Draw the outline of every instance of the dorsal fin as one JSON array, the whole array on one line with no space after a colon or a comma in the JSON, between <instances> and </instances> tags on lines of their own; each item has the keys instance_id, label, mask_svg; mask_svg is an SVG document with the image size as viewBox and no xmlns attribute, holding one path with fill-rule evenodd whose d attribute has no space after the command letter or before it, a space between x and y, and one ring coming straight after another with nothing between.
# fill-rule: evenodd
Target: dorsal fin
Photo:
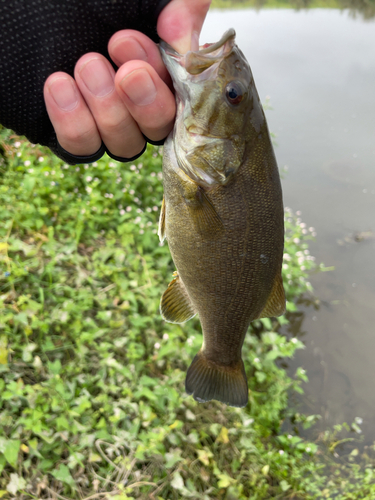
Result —
<instances>
[{"instance_id":1,"label":"dorsal fin","mask_svg":"<svg viewBox=\"0 0 375 500\"><path fill-rule=\"evenodd\" d=\"M274 284L265 306L260 314L257 319L268 317L276 317L281 315L285 313L285 295L281 273L275 279Z\"/></svg>"},{"instance_id":2,"label":"dorsal fin","mask_svg":"<svg viewBox=\"0 0 375 500\"><path fill-rule=\"evenodd\" d=\"M195 316L196 312L185 288L177 272L174 273L174 279L169 284L162 296L160 306L160 311L162 316L167 322L174 323L183 323Z\"/></svg>"}]
</instances>

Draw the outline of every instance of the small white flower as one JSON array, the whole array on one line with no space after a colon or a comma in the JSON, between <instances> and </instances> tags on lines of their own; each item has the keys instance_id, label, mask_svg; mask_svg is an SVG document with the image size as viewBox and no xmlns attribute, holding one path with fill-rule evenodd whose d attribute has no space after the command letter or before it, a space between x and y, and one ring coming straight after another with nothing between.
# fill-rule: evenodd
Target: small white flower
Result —
<instances>
[{"instance_id":1,"label":"small white flower","mask_svg":"<svg viewBox=\"0 0 375 500\"><path fill-rule=\"evenodd\" d=\"M136 170L136 166L134 164L130 166L130 170L135 171Z\"/></svg>"},{"instance_id":2,"label":"small white flower","mask_svg":"<svg viewBox=\"0 0 375 500\"><path fill-rule=\"evenodd\" d=\"M51 186L55 186L56 184L53 180L51 183Z\"/></svg>"},{"instance_id":3,"label":"small white flower","mask_svg":"<svg viewBox=\"0 0 375 500\"><path fill-rule=\"evenodd\" d=\"M75 171L78 172L80 172L80 168L78 167L76 167Z\"/></svg>"},{"instance_id":4,"label":"small white flower","mask_svg":"<svg viewBox=\"0 0 375 500\"><path fill-rule=\"evenodd\" d=\"M93 179L92 178L91 176L87 176L86 179L87 182L89 182Z\"/></svg>"},{"instance_id":5,"label":"small white flower","mask_svg":"<svg viewBox=\"0 0 375 500\"><path fill-rule=\"evenodd\" d=\"M14 147L19 148L21 146L21 142L17 141L14 143Z\"/></svg>"},{"instance_id":6,"label":"small white flower","mask_svg":"<svg viewBox=\"0 0 375 500\"><path fill-rule=\"evenodd\" d=\"M302 215L302 212L301 211L297 211L296 214L298 216Z\"/></svg>"},{"instance_id":7,"label":"small white flower","mask_svg":"<svg viewBox=\"0 0 375 500\"><path fill-rule=\"evenodd\" d=\"M121 214L119 215L124 215L126 213L125 210L121 209L119 213Z\"/></svg>"},{"instance_id":8,"label":"small white flower","mask_svg":"<svg viewBox=\"0 0 375 500\"><path fill-rule=\"evenodd\" d=\"M89 195L92 191L92 188L88 186L86 187L86 191Z\"/></svg>"},{"instance_id":9,"label":"small white flower","mask_svg":"<svg viewBox=\"0 0 375 500\"><path fill-rule=\"evenodd\" d=\"M155 349L159 349L161 346L159 342L156 342L154 345L154 347Z\"/></svg>"},{"instance_id":10,"label":"small white flower","mask_svg":"<svg viewBox=\"0 0 375 500\"><path fill-rule=\"evenodd\" d=\"M32 161L26 160L24 163L25 166L30 166L31 162Z\"/></svg>"},{"instance_id":11,"label":"small white flower","mask_svg":"<svg viewBox=\"0 0 375 500\"><path fill-rule=\"evenodd\" d=\"M130 190L129 193L130 195L134 195L135 193L135 191L134 190Z\"/></svg>"},{"instance_id":12,"label":"small white flower","mask_svg":"<svg viewBox=\"0 0 375 500\"><path fill-rule=\"evenodd\" d=\"M49 172L47 171L45 171L44 174L45 176L49 176Z\"/></svg>"},{"instance_id":13,"label":"small white flower","mask_svg":"<svg viewBox=\"0 0 375 500\"><path fill-rule=\"evenodd\" d=\"M135 218L134 223L137 224L141 221L141 216L140 218L139 216Z\"/></svg>"},{"instance_id":14,"label":"small white flower","mask_svg":"<svg viewBox=\"0 0 375 500\"><path fill-rule=\"evenodd\" d=\"M144 234L144 230L142 228L139 232L139 234Z\"/></svg>"},{"instance_id":15,"label":"small white flower","mask_svg":"<svg viewBox=\"0 0 375 500\"><path fill-rule=\"evenodd\" d=\"M32 168L28 169L29 174L30 173L33 173L35 171L33 170L35 169Z\"/></svg>"},{"instance_id":16,"label":"small white flower","mask_svg":"<svg viewBox=\"0 0 375 500\"><path fill-rule=\"evenodd\" d=\"M153 211L158 211L158 207L156 206L154 206L152 207Z\"/></svg>"},{"instance_id":17,"label":"small white flower","mask_svg":"<svg viewBox=\"0 0 375 500\"><path fill-rule=\"evenodd\" d=\"M258 357L256 357L255 359L254 357L254 362L258 363L260 361Z\"/></svg>"},{"instance_id":18,"label":"small white flower","mask_svg":"<svg viewBox=\"0 0 375 500\"><path fill-rule=\"evenodd\" d=\"M156 175L155 172L151 172L150 176L153 177L157 176Z\"/></svg>"},{"instance_id":19,"label":"small white flower","mask_svg":"<svg viewBox=\"0 0 375 500\"><path fill-rule=\"evenodd\" d=\"M294 243L299 244L300 243L300 239L298 238L294 238L293 241Z\"/></svg>"},{"instance_id":20,"label":"small white flower","mask_svg":"<svg viewBox=\"0 0 375 500\"><path fill-rule=\"evenodd\" d=\"M164 340L168 340L169 338L169 336L166 332L165 334L164 332L163 337Z\"/></svg>"},{"instance_id":21,"label":"small white flower","mask_svg":"<svg viewBox=\"0 0 375 500\"><path fill-rule=\"evenodd\" d=\"M139 198L137 197L135 197L134 200L137 204L139 202Z\"/></svg>"},{"instance_id":22,"label":"small white flower","mask_svg":"<svg viewBox=\"0 0 375 500\"><path fill-rule=\"evenodd\" d=\"M85 214L86 210L87 209L82 209L81 212L81 214Z\"/></svg>"},{"instance_id":23,"label":"small white flower","mask_svg":"<svg viewBox=\"0 0 375 500\"><path fill-rule=\"evenodd\" d=\"M294 345L295 344L298 342L297 338L292 338L291 341Z\"/></svg>"},{"instance_id":24,"label":"small white flower","mask_svg":"<svg viewBox=\"0 0 375 500\"><path fill-rule=\"evenodd\" d=\"M284 454L284 451L283 450L279 450L279 454L282 455Z\"/></svg>"},{"instance_id":25,"label":"small white flower","mask_svg":"<svg viewBox=\"0 0 375 500\"><path fill-rule=\"evenodd\" d=\"M133 207L129 206L127 207L126 208L126 212L129 212L133 209L131 208Z\"/></svg>"},{"instance_id":26,"label":"small white flower","mask_svg":"<svg viewBox=\"0 0 375 500\"><path fill-rule=\"evenodd\" d=\"M311 448L310 447L306 447L306 452L310 452L311 450Z\"/></svg>"},{"instance_id":27,"label":"small white flower","mask_svg":"<svg viewBox=\"0 0 375 500\"><path fill-rule=\"evenodd\" d=\"M303 228L307 227L306 226L306 224L304 223L300 223L300 227Z\"/></svg>"},{"instance_id":28,"label":"small white flower","mask_svg":"<svg viewBox=\"0 0 375 500\"><path fill-rule=\"evenodd\" d=\"M44 157L39 157L38 161L41 163L44 161Z\"/></svg>"},{"instance_id":29,"label":"small white flower","mask_svg":"<svg viewBox=\"0 0 375 500\"><path fill-rule=\"evenodd\" d=\"M146 210L147 212L151 212L153 210L149 207L147 207Z\"/></svg>"}]
</instances>

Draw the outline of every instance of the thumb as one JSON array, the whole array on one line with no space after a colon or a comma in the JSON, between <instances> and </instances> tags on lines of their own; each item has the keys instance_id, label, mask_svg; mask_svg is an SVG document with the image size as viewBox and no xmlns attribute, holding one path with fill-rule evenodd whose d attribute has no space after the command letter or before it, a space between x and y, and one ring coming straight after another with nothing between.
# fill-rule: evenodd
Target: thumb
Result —
<instances>
[{"instance_id":1,"label":"thumb","mask_svg":"<svg viewBox=\"0 0 375 500\"><path fill-rule=\"evenodd\" d=\"M157 26L158 35L178 52L182 54L190 50L198 50L199 46L199 37L202 27L204 21L212 0L172 0L162 11L159 16Z\"/></svg>"}]
</instances>

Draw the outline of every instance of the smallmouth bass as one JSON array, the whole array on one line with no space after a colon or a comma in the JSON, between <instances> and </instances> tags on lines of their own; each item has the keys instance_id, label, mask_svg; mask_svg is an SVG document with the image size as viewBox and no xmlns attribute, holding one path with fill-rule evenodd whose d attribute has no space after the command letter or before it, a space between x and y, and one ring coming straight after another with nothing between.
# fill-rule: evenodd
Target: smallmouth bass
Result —
<instances>
[{"instance_id":1,"label":"smallmouth bass","mask_svg":"<svg viewBox=\"0 0 375 500\"><path fill-rule=\"evenodd\" d=\"M160 46L163 59L172 78L176 94L177 110L174 128L164 144L163 174L164 196L159 225L159 237L162 242L166 237L177 271L162 297L160 307L163 318L171 323L184 323L198 313L203 331L203 345L187 371L186 392L202 403L214 399L232 406L241 407L248 403L248 387L241 351L247 329L251 321L264 317L279 316L285 312L285 297L281 274L284 238L283 205L279 173L264 114L249 66L243 54L235 43L235 30L229 29L217 43L203 45L199 50L181 55L163 41Z\"/></svg>"}]
</instances>

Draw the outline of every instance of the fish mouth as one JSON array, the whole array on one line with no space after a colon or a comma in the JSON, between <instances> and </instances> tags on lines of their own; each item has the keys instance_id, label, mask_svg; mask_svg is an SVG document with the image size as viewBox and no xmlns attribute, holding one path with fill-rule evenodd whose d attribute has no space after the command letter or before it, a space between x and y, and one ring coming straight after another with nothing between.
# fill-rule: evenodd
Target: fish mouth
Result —
<instances>
[{"instance_id":1,"label":"fish mouth","mask_svg":"<svg viewBox=\"0 0 375 500\"><path fill-rule=\"evenodd\" d=\"M160 43L160 47L164 62L166 63L168 69L173 77L173 72L176 71L176 64L185 69L188 74L193 75L199 75L228 55L234 47L236 34L234 29L232 27L224 33L219 41L215 43L209 43L202 46L196 51L190 51L185 54L180 54L168 44L162 40Z\"/></svg>"}]
</instances>

